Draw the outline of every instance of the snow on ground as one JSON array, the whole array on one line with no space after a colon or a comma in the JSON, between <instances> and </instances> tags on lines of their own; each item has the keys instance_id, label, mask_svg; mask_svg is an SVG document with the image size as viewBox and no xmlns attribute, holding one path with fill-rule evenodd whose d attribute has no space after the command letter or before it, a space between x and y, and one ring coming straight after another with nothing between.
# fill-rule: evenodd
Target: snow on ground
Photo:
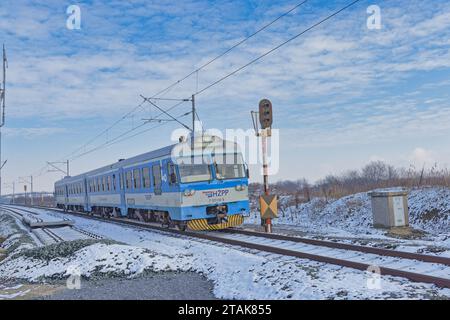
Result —
<instances>
[{"instance_id":1,"label":"snow on ground","mask_svg":"<svg viewBox=\"0 0 450 320\"><path fill-rule=\"evenodd\" d=\"M305 232L309 234L342 237L385 238L386 230L372 228L372 217L371 200L367 193L359 193L328 202L321 198L316 198L307 203L298 204L298 209L294 206L286 206L282 205L289 202L291 196L284 196L280 198L280 207L279 218L273 220L274 225L297 227L297 230ZM415 229L422 230L427 233L422 240L428 240L432 243L450 248L450 188L433 188L411 189L408 199L410 218L410 225ZM259 212L254 212L246 219L246 223L255 225L260 223Z\"/></svg>"},{"instance_id":2,"label":"snow on ground","mask_svg":"<svg viewBox=\"0 0 450 320\"><path fill-rule=\"evenodd\" d=\"M20 253L21 251L29 249L35 247L36 244L31 235L23 225L16 223L16 219L9 215L5 214L0 214L0 237L5 239L1 244L1 248L5 249L8 254Z\"/></svg>"},{"instance_id":3,"label":"snow on ground","mask_svg":"<svg viewBox=\"0 0 450 320\"><path fill-rule=\"evenodd\" d=\"M193 271L204 275L214 283L214 293L216 297L228 299L339 299L434 298L443 297L450 298L450 290L437 288L431 285L412 283L405 279L383 276L381 282L381 289L369 289L367 284L372 278L364 272L321 263L238 248L225 245L220 246L205 240L189 239L183 236L177 237L171 235L71 216L78 227L118 242L113 244L97 243L89 245L63 256L39 256L39 249L33 249L31 254L9 257L0 264L0 277L9 278L20 278L38 282L43 277L66 277L70 274L80 274L86 277L104 274L109 276L118 275L134 277L146 272L181 271Z\"/></svg>"}]
</instances>

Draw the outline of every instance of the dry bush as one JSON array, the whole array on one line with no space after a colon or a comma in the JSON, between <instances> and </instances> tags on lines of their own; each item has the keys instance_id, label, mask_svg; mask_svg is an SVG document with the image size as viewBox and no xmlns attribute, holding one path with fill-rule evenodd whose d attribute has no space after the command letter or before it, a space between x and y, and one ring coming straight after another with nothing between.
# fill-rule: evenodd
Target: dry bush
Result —
<instances>
[{"instance_id":1,"label":"dry bush","mask_svg":"<svg viewBox=\"0 0 450 320\"><path fill-rule=\"evenodd\" d=\"M416 168L412 165L407 168L398 168L380 161L375 161L368 164L359 170L354 170L346 172L340 175L329 175L314 184L309 184L307 180L303 179L295 181L281 181L271 185L271 192L280 195L291 195L290 206L297 206L301 203L310 201L314 197L322 197L327 201L356 193L365 192L375 189L397 187L412 188L424 186L433 186L450 187L450 171L446 168L439 168L438 164L428 167ZM251 196L257 196L262 190L262 184L254 183L250 185Z\"/></svg>"}]
</instances>

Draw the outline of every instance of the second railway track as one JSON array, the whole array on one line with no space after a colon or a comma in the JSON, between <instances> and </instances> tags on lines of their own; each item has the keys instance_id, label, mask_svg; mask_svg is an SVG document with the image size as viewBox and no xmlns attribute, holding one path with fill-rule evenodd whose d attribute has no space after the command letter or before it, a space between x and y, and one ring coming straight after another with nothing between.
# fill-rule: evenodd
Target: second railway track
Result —
<instances>
[{"instance_id":1,"label":"second railway track","mask_svg":"<svg viewBox=\"0 0 450 320\"><path fill-rule=\"evenodd\" d=\"M77 212L66 212L69 214L89 219L118 224L137 227L149 230L156 230L172 234L206 240L259 251L305 259L366 271L375 267L380 271L381 275L386 275L405 278L415 282L430 283L443 288L450 288L450 258L363 246L320 240L287 236L276 234L268 234L252 231L235 229L218 232L202 232L182 231L159 226L155 224L126 219L112 218L107 219L97 216L91 216ZM55 211L62 214L62 210L40 207L36 209ZM35 214L36 212L19 207L23 211Z\"/></svg>"}]
</instances>

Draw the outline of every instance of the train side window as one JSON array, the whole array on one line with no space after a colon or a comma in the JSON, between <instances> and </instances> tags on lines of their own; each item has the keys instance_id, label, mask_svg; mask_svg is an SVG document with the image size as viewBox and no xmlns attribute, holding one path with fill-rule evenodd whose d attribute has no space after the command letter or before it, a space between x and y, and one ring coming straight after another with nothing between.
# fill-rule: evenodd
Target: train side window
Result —
<instances>
[{"instance_id":1,"label":"train side window","mask_svg":"<svg viewBox=\"0 0 450 320\"><path fill-rule=\"evenodd\" d=\"M174 185L172 184L177 184L177 177L174 164L170 163L168 163L168 174L169 184Z\"/></svg>"},{"instance_id":2,"label":"train side window","mask_svg":"<svg viewBox=\"0 0 450 320\"><path fill-rule=\"evenodd\" d=\"M156 189L160 189L161 185L161 169L160 165L153 165L152 168L153 181L153 185L155 188Z\"/></svg>"},{"instance_id":3,"label":"train side window","mask_svg":"<svg viewBox=\"0 0 450 320\"><path fill-rule=\"evenodd\" d=\"M103 177L102 180L102 191L106 191L106 177Z\"/></svg>"},{"instance_id":4,"label":"train side window","mask_svg":"<svg viewBox=\"0 0 450 320\"><path fill-rule=\"evenodd\" d=\"M115 191L116 189L116 175L112 175L112 190Z\"/></svg>"},{"instance_id":5,"label":"train side window","mask_svg":"<svg viewBox=\"0 0 450 320\"><path fill-rule=\"evenodd\" d=\"M146 167L142 169L143 185L144 188L150 188L150 169L147 167Z\"/></svg>"},{"instance_id":6,"label":"train side window","mask_svg":"<svg viewBox=\"0 0 450 320\"><path fill-rule=\"evenodd\" d=\"M132 175L131 171L127 171L129 172L126 172L126 189L131 189L132 181Z\"/></svg>"},{"instance_id":7,"label":"train side window","mask_svg":"<svg viewBox=\"0 0 450 320\"><path fill-rule=\"evenodd\" d=\"M97 192L100 192L101 191L100 187L101 183L101 178L97 178Z\"/></svg>"},{"instance_id":8,"label":"train side window","mask_svg":"<svg viewBox=\"0 0 450 320\"><path fill-rule=\"evenodd\" d=\"M107 181L106 185L107 187L107 191L110 191L111 189L111 176L107 176L106 183Z\"/></svg>"},{"instance_id":9,"label":"train side window","mask_svg":"<svg viewBox=\"0 0 450 320\"><path fill-rule=\"evenodd\" d=\"M134 187L136 189L140 189L141 187L140 170L138 169L134 169L133 171Z\"/></svg>"},{"instance_id":10,"label":"train side window","mask_svg":"<svg viewBox=\"0 0 450 320\"><path fill-rule=\"evenodd\" d=\"M123 173L120 173L119 176L119 188L122 190L124 190L124 184Z\"/></svg>"}]
</instances>

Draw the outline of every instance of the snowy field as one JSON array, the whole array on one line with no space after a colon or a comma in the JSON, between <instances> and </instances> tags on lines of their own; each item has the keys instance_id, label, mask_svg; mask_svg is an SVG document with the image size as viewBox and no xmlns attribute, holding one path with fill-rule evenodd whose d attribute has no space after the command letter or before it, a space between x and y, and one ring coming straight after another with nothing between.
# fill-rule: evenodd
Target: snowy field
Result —
<instances>
[{"instance_id":1,"label":"snowy field","mask_svg":"<svg viewBox=\"0 0 450 320\"><path fill-rule=\"evenodd\" d=\"M386 234L387 230L372 228L372 220L371 201L367 193L361 193L334 200L325 201L324 199L317 198L308 203L299 204L298 208L282 204L289 203L291 196L280 196L280 218L272 220L276 230L288 233L298 232L304 236L326 238L337 238L343 241L352 242L359 242L367 244L384 243L390 248L406 251L414 251L429 254L436 254L450 257L450 188L422 188L411 190L408 198L410 225L414 230L421 232L413 239L402 240L394 238ZM245 221L246 225L255 227L260 224L259 212L254 212Z\"/></svg>"},{"instance_id":2,"label":"snowy field","mask_svg":"<svg viewBox=\"0 0 450 320\"><path fill-rule=\"evenodd\" d=\"M2 246L9 251L8 257L0 263L0 279L20 279L24 281L41 283L46 281L80 275L85 279L99 277L138 277L149 272L195 272L203 275L214 284L213 294L218 298L231 299L413 299L450 298L450 290L438 288L432 285L413 283L405 279L383 276L379 285L373 286L372 277L365 272L301 259L270 254L223 245L221 246L202 240L170 236L163 233L145 230L71 216L77 227L102 236L109 241L64 243L45 247L30 249L33 245L33 240L21 226L10 217L0 214L0 237L7 238Z\"/></svg>"}]
</instances>

